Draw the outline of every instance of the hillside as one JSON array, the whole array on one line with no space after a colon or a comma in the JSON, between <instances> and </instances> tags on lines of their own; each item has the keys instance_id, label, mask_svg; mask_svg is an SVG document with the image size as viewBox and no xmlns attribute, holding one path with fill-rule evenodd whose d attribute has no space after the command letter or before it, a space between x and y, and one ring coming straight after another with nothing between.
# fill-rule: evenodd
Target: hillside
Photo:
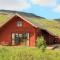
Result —
<instances>
[{"instance_id":1,"label":"hillside","mask_svg":"<svg viewBox=\"0 0 60 60\"><path fill-rule=\"evenodd\" d=\"M53 19L56 21L60 22L60 19Z\"/></svg>"},{"instance_id":2,"label":"hillside","mask_svg":"<svg viewBox=\"0 0 60 60\"><path fill-rule=\"evenodd\" d=\"M32 13L23 12L17 11L5 10L0 10L0 13L5 14L3 13L8 14L16 14L17 13L25 16L30 17L42 18L44 19L44 17L41 17L36 15Z\"/></svg>"},{"instance_id":3,"label":"hillside","mask_svg":"<svg viewBox=\"0 0 60 60\"><path fill-rule=\"evenodd\" d=\"M0 27L6 23L9 19L17 13L22 16L29 21L37 26L41 29L47 30L48 32L56 36L60 36L60 23L57 21L52 21L48 20L43 17L38 16L32 13L21 12L17 11L4 10L0 10Z\"/></svg>"}]
</instances>

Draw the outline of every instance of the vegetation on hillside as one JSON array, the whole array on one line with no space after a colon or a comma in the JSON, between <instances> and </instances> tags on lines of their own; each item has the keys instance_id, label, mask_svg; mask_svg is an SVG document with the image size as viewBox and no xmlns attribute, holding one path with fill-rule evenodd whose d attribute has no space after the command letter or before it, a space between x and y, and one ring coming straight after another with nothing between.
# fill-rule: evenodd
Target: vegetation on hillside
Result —
<instances>
[{"instance_id":1,"label":"vegetation on hillside","mask_svg":"<svg viewBox=\"0 0 60 60\"><path fill-rule=\"evenodd\" d=\"M4 13L7 14L16 14L17 13L24 16L31 17L41 18L45 19L46 18L42 17L36 15L32 13L30 13L18 11L6 10L0 10L0 11L3 15Z\"/></svg>"},{"instance_id":2,"label":"vegetation on hillside","mask_svg":"<svg viewBox=\"0 0 60 60\"><path fill-rule=\"evenodd\" d=\"M53 19L56 21L60 22L60 19Z\"/></svg>"}]
</instances>

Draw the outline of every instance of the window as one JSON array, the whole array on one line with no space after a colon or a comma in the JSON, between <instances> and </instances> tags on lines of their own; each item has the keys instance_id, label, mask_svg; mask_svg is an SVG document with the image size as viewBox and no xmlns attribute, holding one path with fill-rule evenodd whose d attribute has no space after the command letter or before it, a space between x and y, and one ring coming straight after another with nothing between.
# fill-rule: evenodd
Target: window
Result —
<instances>
[{"instance_id":1,"label":"window","mask_svg":"<svg viewBox=\"0 0 60 60\"><path fill-rule=\"evenodd\" d=\"M16 32L15 37L18 37L18 33L17 34Z\"/></svg>"},{"instance_id":2,"label":"window","mask_svg":"<svg viewBox=\"0 0 60 60\"><path fill-rule=\"evenodd\" d=\"M17 21L17 26L20 27L22 26L22 21Z\"/></svg>"},{"instance_id":3,"label":"window","mask_svg":"<svg viewBox=\"0 0 60 60\"><path fill-rule=\"evenodd\" d=\"M29 33L24 33L23 35L23 39L29 39Z\"/></svg>"},{"instance_id":4,"label":"window","mask_svg":"<svg viewBox=\"0 0 60 60\"><path fill-rule=\"evenodd\" d=\"M29 33L17 34L19 33L12 33L12 40L15 40L17 38L29 39Z\"/></svg>"},{"instance_id":5,"label":"window","mask_svg":"<svg viewBox=\"0 0 60 60\"><path fill-rule=\"evenodd\" d=\"M19 34L19 37L22 38L22 34Z\"/></svg>"},{"instance_id":6,"label":"window","mask_svg":"<svg viewBox=\"0 0 60 60\"><path fill-rule=\"evenodd\" d=\"M12 45L13 45L17 44L15 45L21 44L25 44L26 46L27 42L28 41L29 41L29 33L24 33L22 34L18 33L12 33ZM29 42L27 43L29 44Z\"/></svg>"},{"instance_id":7,"label":"window","mask_svg":"<svg viewBox=\"0 0 60 60\"><path fill-rule=\"evenodd\" d=\"M18 33L12 33L12 40L15 40L15 37L18 37Z\"/></svg>"}]
</instances>

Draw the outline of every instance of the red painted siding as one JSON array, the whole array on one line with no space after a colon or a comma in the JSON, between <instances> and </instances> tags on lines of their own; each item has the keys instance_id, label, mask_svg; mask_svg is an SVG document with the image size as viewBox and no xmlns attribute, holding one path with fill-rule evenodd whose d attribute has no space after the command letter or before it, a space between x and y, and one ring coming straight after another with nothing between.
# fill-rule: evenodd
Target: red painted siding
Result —
<instances>
[{"instance_id":1,"label":"red painted siding","mask_svg":"<svg viewBox=\"0 0 60 60\"><path fill-rule=\"evenodd\" d=\"M16 16L14 17L7 23L1 28L0 37L0 42L3 42L3 44L6 43L11 44L11 34L15 32L20 33L28 32L30 34L29 45L30 46L35 46L36 36L37 38L36 33L36 28L31 25L27 22L23 20L19 17ZM20 20L24 21L23 22L23 26L21 27L17 27L16 23L18 23L16 22Z\"/></svg>"}]
</instances>

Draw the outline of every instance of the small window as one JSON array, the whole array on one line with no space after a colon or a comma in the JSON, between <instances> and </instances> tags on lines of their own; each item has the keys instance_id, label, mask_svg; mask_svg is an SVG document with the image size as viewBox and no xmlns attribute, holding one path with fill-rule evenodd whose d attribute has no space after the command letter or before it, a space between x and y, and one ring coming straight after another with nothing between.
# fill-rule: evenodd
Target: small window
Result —
<instances>
[{"instance_id":1,"label":"small window","mask_svg":"<svg viewBox=\"0 0 60 60\"><path fill-rule=\"evenodd\" d=\"M22 21L17 21L17 26L20 27L22 26Z\"/></svg>"}]
</instances>

